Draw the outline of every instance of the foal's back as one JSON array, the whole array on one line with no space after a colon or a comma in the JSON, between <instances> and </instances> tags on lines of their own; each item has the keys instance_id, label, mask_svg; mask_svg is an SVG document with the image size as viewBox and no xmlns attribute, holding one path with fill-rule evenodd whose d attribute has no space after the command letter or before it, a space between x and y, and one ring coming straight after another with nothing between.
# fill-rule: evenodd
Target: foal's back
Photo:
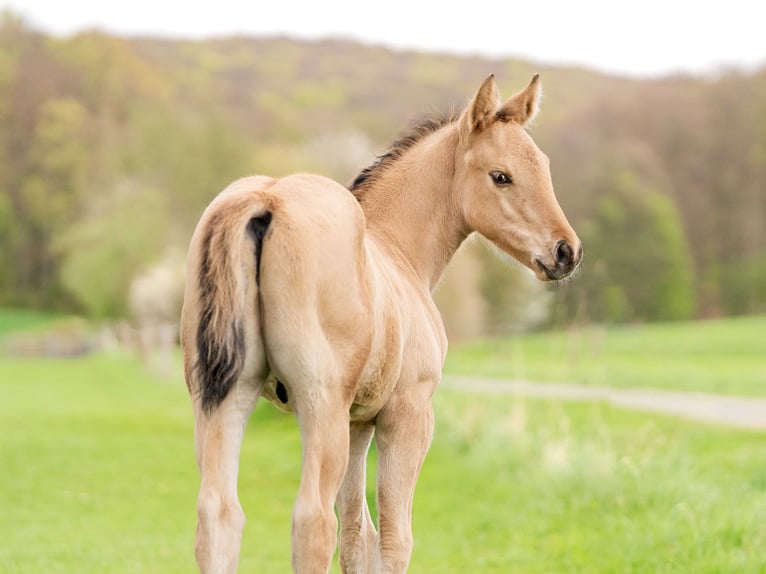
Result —
<instances>
[{"instance_id":1,"label":"foal's back","mask_svg":"<svg viewBox=\"0 0 766 574\"><path fill-rule=\"evenodd\" d=\"M271 371L287 388L288 401L292 393L298 401L308 393L312 401L341 384L352 421L370 421L383 408L399 381L438 380L446 351L447 340L440 315L429 292L419 281L409 261L402 255L395 238L370 231L358 201L349 191L332 181L321 177L301 175L280 180L271 190L281 201L274 213L271 234L264 239L260 289L263 330Z\"/></svg>"}]
</instances>

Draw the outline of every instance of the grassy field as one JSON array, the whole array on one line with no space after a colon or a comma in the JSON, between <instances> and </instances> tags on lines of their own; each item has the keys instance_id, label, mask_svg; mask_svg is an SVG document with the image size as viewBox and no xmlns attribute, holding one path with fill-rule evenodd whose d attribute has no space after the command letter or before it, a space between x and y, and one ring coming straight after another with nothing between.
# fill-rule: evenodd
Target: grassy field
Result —
<instances>
[{"instance_id":1,"label":"grassy field","mask_svg":"<svg viewBox=\"0 0 766 574\"><path fill-rule=\"evenodd\" d=\"M11 309L0 309L0 340L12 333L33 331L45 328L62 320L61 317L54 316L48 313L29 310Z\"/></svg>"},{"instance_id":2,"label":"grassy field","mask_svg":"<svg viewBox=\"0 0 766 574\"><path fill-rule=\"evenodd\" d=\"M533 334L510 338L453 346L447 361L445 372L538 381L549 381L621 387L650 387L688 391L704 391L727 394L766 395L766 315L718 320L622 326L608 328L595 327L550 333Z\"/></svg>"},{"instance_id":3,"label":"grassy field","mask_svg":"<svg viewBox=\"0 0 766 574\"><path fill-rule=\"evenodd\" d=\"M734 431L613 409L601 404L566 404L453 393L443 389L436 394L437 433L419 483L415 503L415 547L410 573L613 573L617 572L764 573L766 552L766 442L763 434ZM93 572L124 573L194 573L192 551L198 478L192 450L192 423L188 397L180 376L168 381L151 378L129 357L94 356L77 359L0 359L0 573L17 574ZM299 477L299 443L295 420L261 403L249 427L242 454L240 491L247 518L240 572L289 573L290 512Z\"/></svg>"}]
</instances>

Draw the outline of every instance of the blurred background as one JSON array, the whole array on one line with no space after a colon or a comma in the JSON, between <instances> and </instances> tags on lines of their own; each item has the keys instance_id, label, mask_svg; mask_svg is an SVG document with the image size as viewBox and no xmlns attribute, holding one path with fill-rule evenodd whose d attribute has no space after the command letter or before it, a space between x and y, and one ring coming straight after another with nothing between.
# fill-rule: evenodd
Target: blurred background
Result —
<instances>
[{"instance_id":1,"label":"blurred background","mask_svg":"<svg viewBox=\"0 0 766 574\"><path fill-rule=\"evenodd\" d=\"M763 435L616 409L597 399L578 404L478 393L463 376L746 395L761 401L766 389L766 51L759 8L751 0L695 5L650 0L631 6L598 2L470 3L460 8L394 0L381 4L328 2L249 4L229 0L178 9L176 3L0 0L0 405L0 572L191 572L196 473L191 443L191 415L176 345L186 248L202 209L233 179L249 174L323 173L347 185L409 125L425 115L462 108L488 74L494 73L505 98L526 85L534 72L543 76L544 102L530 133L550 159L558 199L585 246L585 259L574 281L547 287L476 238L465 243L435 294L452 344L446 367L448 387L437 394L437 435L417 492L414 572L762 572L766 546L766 473ZM257 428L243 455L243 504L250 515L242 564L272 572L289 571L289 517L301 460L295 424L259 407Z\"/></svg>"},{"instance_id":2,"label":"blurred background","mask_svg":"<svg viewBox=\"0 0 766 574\"><path fill-rule=\"evenodd\" d=\"M705 40L722 51L687 63L667 46L634 45L580 31L579 38L559 38L538 19L523 52L560 50L548 58L493 55L521 24L507 21L507 35L497 38L495 26L477 38L461 39L459 30L451 53L424 35L423 48L408 47L409 26L388 41L347 39L331 27L325 39L308 39L298 23L294 33L243 33L249 23L229 21L228 35L215 35L216 21L198 23L208 39L171 39L181 34L200 35L193 13L185 26L106 11L101 15L69 6L63 16L43 3L5 10L0 17L0 293L0 306L77 314L99 322L170 320L180 310L182 261L193 228L206 203L233 179L252 172L279 175L295 171L317 171L346 184L414 120L425 114L462 107L485 76L495 72L505 97L524 85L534 71L542 74L546 100L532 136L551 158L558 199L586 245L586 257L577 281L550 291L490 253L481 242L470 242L457 259L437 294L451 337L457 340L575 322L631 322L707 318L766 311L766 73L763 50L729 56L724 37ZM672 28L658 42L684 44L685 32ZM626 12L613 26L631 28L634 15ZM625 52L623 68L613 52Z\"/></svg>"}]
</instances>

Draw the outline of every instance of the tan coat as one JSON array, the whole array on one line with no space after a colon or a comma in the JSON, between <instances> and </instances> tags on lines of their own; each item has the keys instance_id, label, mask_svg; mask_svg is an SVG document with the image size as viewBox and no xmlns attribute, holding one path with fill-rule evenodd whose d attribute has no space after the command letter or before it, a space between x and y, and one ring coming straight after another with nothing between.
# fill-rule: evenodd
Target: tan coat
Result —
<instances>
[{"instance_id":1,"label":"tan coat","mask_svg":"<svg viewBox=\"0 0 766 574\"><path fill-rule=\"evenodd\" d=\"M425 122L399 141L375 164L361 173L350 190L320 176L300 174L278 179L256 176L235 181L213 201L202 216L190 246L182 330L186 378L195 406L195 441L202 479L198 503L197 559L202 572L235 572L244 517L236 495L238 454L246 422L260 395L297 415L303 447L302 479L293 514L292 564L295 572L327 572L336 544L337 525L332 505L337 504L341 527L339 557L343 572L405 572L412 548L411 511L415 482L433 434L433 418L430 399L439 381L447 347L442 321L430 295L457 247L476 230L546 280L565 278L577 267L582 255L581 245L555 200L547 159L523 128L538 110L539 80L536 75L525 89L502 103L492 76L486 80L464 112L457 117ZM373 526L365 498L365 459L374 432L379 453L378 494L379 524Z\"/></svg>"}]
</instances>

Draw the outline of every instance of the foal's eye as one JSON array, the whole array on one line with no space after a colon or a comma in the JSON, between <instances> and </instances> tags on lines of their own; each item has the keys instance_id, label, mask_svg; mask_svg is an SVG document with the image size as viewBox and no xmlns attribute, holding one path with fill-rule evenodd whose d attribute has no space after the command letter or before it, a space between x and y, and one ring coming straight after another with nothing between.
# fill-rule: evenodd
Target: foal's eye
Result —
<instances>
[{"instance_id":1,"label":"foal's eye","mask_svg":"<svg viewBox=\"0 0 766 574\"><path fill-rule=\"evenodd\" d=\"M493 171L489 174L492 179L495 185L500 186L505 186L512 185L513 181L511 176L501 171Z\"/></svg>"}]
</instances>

